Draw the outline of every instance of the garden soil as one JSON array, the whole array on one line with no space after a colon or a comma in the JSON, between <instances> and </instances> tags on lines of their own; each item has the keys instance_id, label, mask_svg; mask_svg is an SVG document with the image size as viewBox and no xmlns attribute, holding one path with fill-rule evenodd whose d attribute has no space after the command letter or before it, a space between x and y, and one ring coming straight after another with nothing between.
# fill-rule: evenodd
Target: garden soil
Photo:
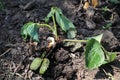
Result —
<instances>
[{"instance_id":1,"label":"garden soil","mask_svg":"<svg viewBox=\"0 0 120 80\"><path fill-rule=\"evenodd\" d=\"M84 0L30 0L2 0L4 7L4 9L0 11L0 80L95 80L112 80L113 77L114 79L115 80L120 80L120 26L120 17L119 19L120 13L120 5L110 3L108 0L101 0L99 6L95 8L91 8L87 10L83 10ZM85 68L84 50L85 44L81 44L84 46L79 49L75 51L72 51L71 47L68 47L64 46L64 43L59 43L53 48L48 56L50 60L50 65L48 69L45 73L44 75L39 75L38 71L31 71L29 67L33 59L39 56L42 52L42 47L46 42L46 38L51 35L51 32L45 28L40 28L39 32L40 40L41 38L41 43L37 46L33 46L33 42L32 44L29 40L25 42L20 34L21 27L26 23L32 21L41 23L48 13L53 6L59 7L63 11L64 15L68 17L74 24L75 25L77 30L77 34L76 39L85 39L88 37L94 36L99 34L104 33L103 39L102 40L102 44L105 48L106 49L111 52L116 52L118 53L116 58L113 62L103 65L98 68L93 70L89 70ZM66 38L64 33L58 28L59 34L63 39ZM111 10L107 11L101 9L107 6L107 7ZM112 25L107 27L107 24L111 24Z\"/></svg>"}]
</instances>

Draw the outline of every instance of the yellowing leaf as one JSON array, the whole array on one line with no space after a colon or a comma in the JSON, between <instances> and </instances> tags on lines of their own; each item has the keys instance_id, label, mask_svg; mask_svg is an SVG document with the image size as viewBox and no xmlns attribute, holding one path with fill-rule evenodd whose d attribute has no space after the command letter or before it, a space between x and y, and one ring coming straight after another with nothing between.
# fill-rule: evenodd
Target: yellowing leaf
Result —
<instances>
[{"instance_id":1,"label":"yellowing leaf","mask_svg":"<svg viewBox=\"0 0 120 80\"><path fill-rule=\"evenodd\" d=\"M89 2L85 2L84 7L83 5L83 9L87 10L90 6Z\"/></svg>"},{"instance_id":2,"label":"yellowing leaf","mask_svg":"<svg viewBox=\"0 0 120 80\"><path fill-rule=\"evenodd\" d=\"M92 0L92 6L97 7L99 5L99 1L97 0Z\"/></svg>"}]
</instances>

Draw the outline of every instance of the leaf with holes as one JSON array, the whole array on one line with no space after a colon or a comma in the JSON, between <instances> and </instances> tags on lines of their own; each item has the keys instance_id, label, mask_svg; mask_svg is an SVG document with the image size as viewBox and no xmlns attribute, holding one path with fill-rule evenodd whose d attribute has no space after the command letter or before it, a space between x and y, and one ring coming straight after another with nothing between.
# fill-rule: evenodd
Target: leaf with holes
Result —
<instances>
[{"instance_id":1,"label":"leaf with holes","mask_svg":"<svg viewBox=\"0 0 120 80\"><path fill-rule=\"evenodd\" d=\"M39 40L38 29L39 29L36 24L37 23L29 22L25 24L21 29L21 34L24 40L25 38L25 40L29 37L33 39L33 40L39 42Z\"/></svg>"}]
</instances>

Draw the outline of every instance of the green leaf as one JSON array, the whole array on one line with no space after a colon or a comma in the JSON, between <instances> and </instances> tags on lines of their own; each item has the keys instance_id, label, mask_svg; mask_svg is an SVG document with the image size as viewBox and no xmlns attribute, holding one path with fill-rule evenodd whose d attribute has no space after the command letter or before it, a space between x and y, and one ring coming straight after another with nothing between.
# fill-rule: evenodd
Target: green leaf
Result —
<instances>
[{"instance_id":1,"label":"green leaf","mask_svg":"<svg viewBox=\"0 0 120 80\"><path fill-rule=\"evenodd\" d=\"M44 22L49 22L50 18L55 14L56 9L53 7L52 7L50 12L48 13L47 18L46 16L44 20L46 21Z\"/></svg>"},{"instance_id":2,"label":"green leaf","mask_svg":"<svg viewBox=\"0 0 120 80\"><path fill-rule=\"evenodd\" d=\"M35 58L32 62L30 66L30 69L33 70L37 70L39 68L42 61L42 59L40 58Z\"/></svg>"},{"instance_id":3,"label":"green leaf","mask_svg":"<svg viewBox=\"0 0 120 80\"><path fill-rule=\"evenodd\" d=\"M23 38L23 39L27 39L29 37L33 39L35 41L39 42L39 40L38 29L39 29L36 24L37 23L29 22L25 24L21 29L21 34Z\"/></svg>"},{"instance_id":4,"label":"green leaf","mask_svg":"<svg viewBox=\"0 0 120 80\"><path fill-rule=\"evenodd\" d=\"M76 35L76 30L74 24L67 18L63 15L62 11L58 8L57 8L55 13L56 21L63 31L67 32L68 39L69 38L74 38Z\"/></svg>"},{"instance_id":5,"label":"green leaf","mask_svg":"<svg viewBox=\"0 0 120 80\"><path fill-rule=\"evenodd\" d=\"M106 51L102 45L103 52L104 50L105 59L106 63L108 63L114 61L117 55L117 53L115 52L108 52L107 49Z\"/></svg>"},{"instance_id":6,"label":"green leaf","mask_svg":"<svg viewBox=\"0 0 120 80\"><path fill-rule=\"evenodd\" d=\"M101 45L100 44L97 40L93 39L91 39L87 41L85 54L85 58L86 66L88 69L92 69L97 68L102 65L105 59L104 53L102 49L101 50Z\"/></svg>"},{"instance_id":7,"label":"green leaf","mask_svg":"<svg viewBox=\"0 0 120 80\"><path fill-rule=\"evenodd\" d=\"M110 2L116 4L120 4L120 0L110 0Z\"/></svg>"},{"instance_id":8,"label":"green leaf","mask_svg":"<svg viewBox=\"0 0 120 80\"><path fill-rule=\"evenodd\" d=\"M92 39L92 38L96 40L100 43L102 39L103 35L104 34L102 34L92 37L87 38L88 40Z\"/></svg>"},{"instance_id":9,"label":"green leaf","mask_svg":"<svg viewBox=\"0 0 120 80\"><path fill-rule=\"evenodd\" d=\"M40 74L44 74L47 69L48 68L50 63L49 59L45 58L44 58L40 68L39 71Z\"/></svg>"},{"instance_id":10,"label":"green leaf","mask_svg":"<svg viewBox=\"0 0 120 80\"><path fill-rule=\"evenodd\" d=\"M107 56L109 57L107 61L110 62L114 61L117 55L117 53L113 52L108 52L108 55Z\"/></svg>"},{"instance_id":11,"label":"green leaf","mask_svg":"<svg viewBox=\"0 0 120 80\"><path fill-rule=\"evenodd\" d=\"M113 52L107 52L107 56L106 53L104 54L106 55L105 60L103 63L104 64L110 63L110 62L114 61L117 55L117 53Z\"/></svg>"},{"instance_id":12,"label":"green leaf","mask_svg":"<svg viewBox=\"0 0 120 80\"><path fill-rule=\"evenodd\" d=\"M72 22L68 19L62 14L61 14L58 12L56 12L56 20L58 24L62 29L63 30L66 32L67 31L71 29L75 29L75 27Z\"/></svg>"}]
</instances>

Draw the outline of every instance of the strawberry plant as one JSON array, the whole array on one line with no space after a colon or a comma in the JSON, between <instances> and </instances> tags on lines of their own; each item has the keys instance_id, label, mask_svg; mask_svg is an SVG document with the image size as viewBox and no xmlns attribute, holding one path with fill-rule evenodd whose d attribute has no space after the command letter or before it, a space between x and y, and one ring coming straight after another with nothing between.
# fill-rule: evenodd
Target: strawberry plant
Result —
<instances>
[{"instance_id":1,"label":"strawberry plant","mask_svg":"<svg viewBox=\"0 0 120 80\"><path fill-rule=\"evenodd\" d=\"M48 14L46 18L44 19L46 23L44 24L37 23L31 22L26 23L21 29L21 34L23 39L26 40L29 36L33 41L38 42L40 42L39 37L38 31L40 27L46 27L53 33L54 37L49 37L48 40L52 41L48 44L47 48L49 48L49 49L54 45L55 41L59 41L58 40L57 28L56 21L57 23L64 32L67 33L67 37L70 38L74 38L76 35L76 30L74 25L68 18L64 16L61 10L62 9L60 9L56 7L52 7L50 12ZM40 58L35 58L31 64L30 68L32 69L30 70L37 70L40 66L40 72L38 73L43 74L45 72L49 64L49 60L46 58L45 57L47 53L47 51L45 51ZM52 18L54 26L52 26L48 24L45 24L49 22L51 18Z\"/></svg>"},{"instance_id":2,"label":"strawberry plant","mask_svg":"<svg viewBox=\"0 0 120 80\"><path fill-rule=\"evenodd\" d=\"M87 40L63 40L65 41L80 42L85 42L86 43L85 52L85 60L86 68L90 69L94 69L99 67L100 66L104 64L106 64L113 61L115 58L117 53L115 52L109 52L106 50L104 48L100 43L102 38L103 34L93 37L87 38Z\"/></svg>"},{"instance_id":3,"label":"strawberry plant","mask_svg":"<svg viewBox=\"0 0 120 80\"><path fill-rule=\"evenodd\" d=\"M48 24L43 24L31 22L26 23L22 28L21 30L21 34L23 38L23 39L27 39L29 37L33 39L35 41L39 42L38 31L39 27L46 27L50 29L48 30L51 30L55 38L56 41L58 38L57 30L56 21L57 23L63 31L67 33L67 37L70 38L74 38L76 35L76 31L75 27L71 21L63 15L62 11L60 11L62 10L56 7L52 7L50 12L48 14L46 18L45 17L45 22L49 22L51 18L52 18L54 25L55 26L52 26Z\"/></svg>"},{"instance_id":4,"label":"strawberry plant","mask_svg":"<svg viewBox=\"0 0 120 80\"><path fill-rule=\"evenodd\" d=\"M54 36L55 37L48 37L48 39L46 39L51 41L48 45L45 50L42 54L43 55L39 57L34 59L32 63L31 64L30 68L31 70L35 70L39 69L39 73L42 74L46 71L49 66L50 62L46 55L50 53L49 52L51 48L51 47L55 46L55 42L56 44L58 40L59 40L57 31L57 27L59 24L60 29L66 33L67 33L67 38L69 38L70 39L65 39L61 41L65 43L67 42L82 43L82 42L86 43L85 52L85 58L86 68L91 69L97 68L102 65L110 62L114 60L116 56L116 53L114 52L109 52L106 50L104 48L101 44L101 41L103 34L93 37L90 37L85 40L78 40L72 39L70 38L75 38L76 34L76 30L74 24L66 17L64 15L61 10L62 9L60 9L56 7L52 7L51 10L45 18L44 20L45 20L46 23L45 24L36 23L32 22L29 22L24 25L21 29L21 34L24 40L25 40L29 37L34 41L38 42L39 43L40 41L38 31L40 27L46 27L51 31ZM52 26L48 24L46 24L47 23L52 19L54 25Z\"/></svg>"},{"instance_id":5,"label":"strawberry plant","mask_svg":"<svg viewBox=\"0 0 120 80\"><path fill-rule=\"evenodd\" d=\"M116 56L116 53L106 51L103 47L98 40L91 38L93 39L88 40L86 46L85 57L86 67L89 69L93 69L98 67L102 65L110 62L114 60Z\"/></svg>"}]
</instances>

